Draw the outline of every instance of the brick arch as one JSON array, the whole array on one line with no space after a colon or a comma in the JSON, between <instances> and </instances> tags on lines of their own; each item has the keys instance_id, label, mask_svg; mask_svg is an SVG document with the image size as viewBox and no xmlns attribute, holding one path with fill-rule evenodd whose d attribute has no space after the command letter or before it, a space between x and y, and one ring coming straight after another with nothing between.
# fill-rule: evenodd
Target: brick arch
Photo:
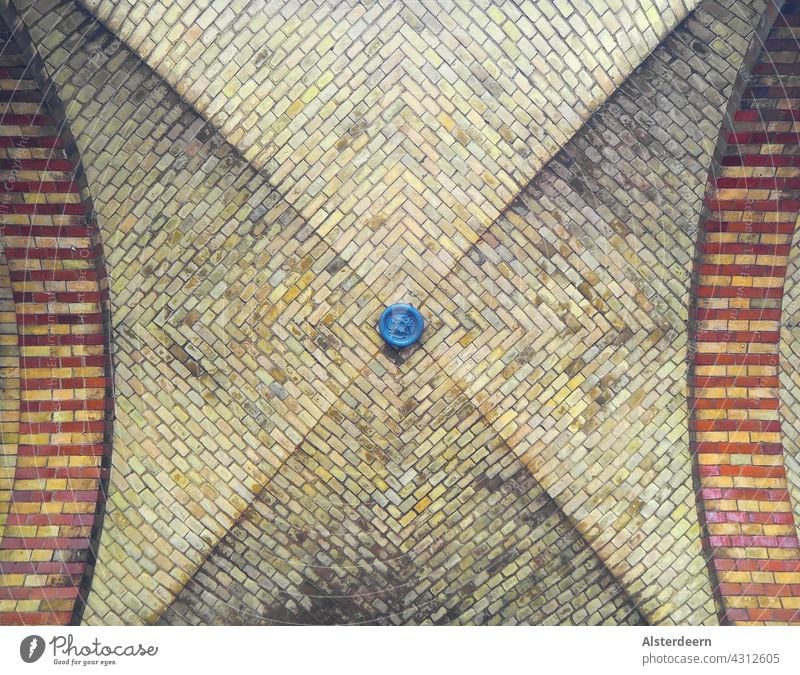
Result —
<instances>
[{"instance_id":1,"label":"brick arch","mask_svg":"<svg viewBox=\"0 0 800 675\"><path fill-rule=\"evenodd\" d=\"M7 260L2 246L0 246L0 533L6 524L11 503L18 445L20 396L19 391L19 351L17 333L16 310L14 303Z\"/></svg>"},{"instance_id":2,"label":"brick arch","mask_svg":"<svg viewBox=\"0 0 800 675\"><path fill-rule=\"evenodd\" d=\"M788 490L781 432L779 388L779 363L781 309L787 260L800 207L800 120L800 2L790 1L767 20L775 19L763 43L757 41L753 66L739 89L742 95L722 137L717 161L711 172L706 197L707 210L700 234L691 339L693 345L690 413L699 510L704 544L717 593L721 623L800 623L800 547Z\"/></svg>"},{"instance_id":3,"label":"brick arch","mask_svg":"<svg viewBox=\"0 0 800 675\"><path fill-rule=\"evenodd\" d=\"M79 621L89 586L102 520L105 487L109 472L112 404L107 282L99 236L83 171L56 95L21 23L4 2L0 8L0 234L8 272L1 298L11 297L16 326L19 396L16 418L8 421L19 433L4 448L10 491L0 517L0 624L67 624ZM13 401L6 406L14 417Z\"/></svg>"}]
</instances>

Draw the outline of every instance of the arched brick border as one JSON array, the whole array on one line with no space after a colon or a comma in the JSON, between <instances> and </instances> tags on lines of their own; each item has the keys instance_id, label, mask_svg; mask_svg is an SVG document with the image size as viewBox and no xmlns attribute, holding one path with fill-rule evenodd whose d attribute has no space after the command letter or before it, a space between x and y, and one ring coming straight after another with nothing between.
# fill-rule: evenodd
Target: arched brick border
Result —
<instances>
[{"instance_id":1,"label":"arched brick border","mask_svg":"<svg viewBox=\"0 0 800 675\"><path fill-rule=\"evenodd\" d=\"M1 2L0 15L13 32L0 72L0 169L19 172L0 186L0 233L8 262L18 329L20 387L19 441L9 515L0 540L0 624L67 624L79 621L90 579L102 519L104 494L109 472L112 408L108 288L99 236L80 163L54 91L43 77L43 68L9 2ZM14 47L18 58L7 58Z\"/></svg>"},{"instance_id":2,"label":"arched brick border","mask_svg":"<svg viewBox=\"0 0 800 675\"><path fill-rule=\"evenodd\" d=\"M703 539L719 601L722 623L800 623L800 548L786 482L779 412L779 353L781 308L788 255L800 209L800 135L791 125L800 119L800 2L790 1L766 19L774 22L762 47L756 39L756 58L729 127L723 133L718 164L711 172L706 199L707 212L700 235L698 270L691 329L693 351L690 414ZM784 86L787 76L798 77L798 85Z\"/></svg>"}]
</instances>

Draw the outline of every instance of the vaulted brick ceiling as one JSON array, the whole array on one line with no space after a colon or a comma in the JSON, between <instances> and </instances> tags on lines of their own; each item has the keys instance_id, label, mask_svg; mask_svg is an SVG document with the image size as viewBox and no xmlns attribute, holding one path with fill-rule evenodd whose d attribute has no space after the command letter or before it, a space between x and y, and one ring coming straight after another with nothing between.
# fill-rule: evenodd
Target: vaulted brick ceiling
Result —
<instances>
[{"instance_id":1,"label":"vaulted brick ceiling","mask_svg":"<svg viewBox=\"0 0 800 675\"><path fill-rule=\"evenodd\" d=\"M90 623L204 621L561 622L714 622L717 616L699 539L686 411L686 329L693 247L708 168L735 76L765 2L705 0L697 14L666 36L688 8L684 3L467 3L87 3L129 46L111 48L113 37L70 3L56 10L43 0L16 3L65 100L89 176L108 253L117 361L114 457L108 513L85 619ZM422 344L398 354L382 346L374 325L385 303L414 300L430 321Z\"/></svg>"}]
</instances>

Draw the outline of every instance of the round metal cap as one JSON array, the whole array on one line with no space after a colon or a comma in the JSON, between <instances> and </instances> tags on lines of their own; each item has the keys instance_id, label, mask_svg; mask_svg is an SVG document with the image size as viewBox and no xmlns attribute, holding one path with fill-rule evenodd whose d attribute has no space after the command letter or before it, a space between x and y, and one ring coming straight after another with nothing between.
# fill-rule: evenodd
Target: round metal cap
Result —
<instances>
[{"instance_id":1,"label":"round metal cap","mask_svg":"<svg viewBox=\"0 0 800 675\"><path fill-rule=\"evenodd\" d=\"M391 305L384 310L378 322L378 327L380 334L389 345L399 349L409 346L419 340L424 328L424 321L419 311L410 305L399 303Z\"/></svg>"}]
</instances>

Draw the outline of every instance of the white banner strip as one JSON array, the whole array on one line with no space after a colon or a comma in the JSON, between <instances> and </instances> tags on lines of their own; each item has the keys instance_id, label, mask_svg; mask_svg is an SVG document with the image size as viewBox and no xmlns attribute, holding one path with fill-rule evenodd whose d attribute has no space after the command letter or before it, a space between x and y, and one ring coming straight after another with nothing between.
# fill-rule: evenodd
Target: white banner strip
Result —
<instances>
[{"instance_id":1,"label":"white banner strip","mask_svg":"<svg viewBox=\"0 0 800 675\"><path fill-rule=\"evenodd\" d=\"M800 673L800 628L676 628L420 627L386 628L368 627L187 627L67 628L0 627L0 674L103 673L118 675L167 672L224 675L236 672L281 673L316 673L352 675L427 675L440 671L444 674L595 673L625 674L654 672L717 673Z\"/></svg>"}]
</instances>

